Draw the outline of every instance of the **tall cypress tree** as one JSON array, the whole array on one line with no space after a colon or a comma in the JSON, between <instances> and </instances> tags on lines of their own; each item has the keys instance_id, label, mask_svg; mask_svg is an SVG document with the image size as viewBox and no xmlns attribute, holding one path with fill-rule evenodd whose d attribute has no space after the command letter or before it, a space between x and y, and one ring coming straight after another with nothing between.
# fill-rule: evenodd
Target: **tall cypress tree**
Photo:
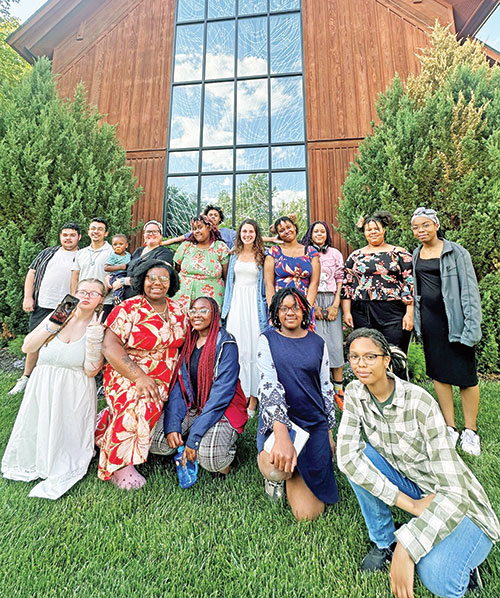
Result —
<instances>
[{"instance_id":1,"label":"tall cypress tree","mask_svg":"<svg viewBox=\"0 0 500 598\"><path fill-rule=\"evenodd\" d=\"M42 248L58 243L58 234L62 224L69 220L79 222L84 232L92 216L101 216L109 221L110 232L131 233L131 208L140 193L131 169L126 165L125 152L116 139L114 127L100 123L101 115L87 103L84 89L80 84L71 100L61 100L58 95L48 59L40 59L10 94L10 100L2 115L4 130L0 143L0 314L6 332L25 332L26 318L22 311L23 282L30 262ZM88 244L88 239L84 233L81 244Z\"/></svg>"},{"instance_id":2,"label":"tall cypress tree","mask_svg":"<svg viewBox=\"0 0 500 598\"><path fill-rule=\"evenodd\" d=\"M359 247L365 240L354 225L361 215L367 216L379 209L389 210L394 216L395 226L387 235L388 241L411 249L417 245L410 229L410 219L415 207L426 206L436 209L447 238L461 244L469 250L479 280L483 301L483 339L479 347L479 363L483 370L500 370L500 305L496 300L495 287L500 288L500 186L500 68L489 64L479 42L467 41L461 45L446 28L436 25L431 34L431 45L420 55L421 73L410 77L405 85L397 75L386 93L380 96L377 103L379 122L360 147L359 155L351 166L342 190L344 198L340 201L339 212L340 231L352 246Z\"/></svg>"}]
</instances>

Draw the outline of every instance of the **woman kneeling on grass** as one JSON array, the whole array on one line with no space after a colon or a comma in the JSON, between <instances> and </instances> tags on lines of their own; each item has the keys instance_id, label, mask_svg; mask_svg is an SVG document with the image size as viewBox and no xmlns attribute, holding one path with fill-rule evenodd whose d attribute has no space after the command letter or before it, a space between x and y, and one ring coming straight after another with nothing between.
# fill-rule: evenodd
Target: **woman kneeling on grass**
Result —
<instances>
[{"instance_id":1,"label":"woman kneeling on grass","mask_svg":"<svg viewBox=\"0 0 500 598\"><path fill-rule=\"evenodd\" d=\"M217 302L208 296L194 299L188 311L189 323L186 339L174 377L175 381L164 409L164 420L157 425L151 449L152 453L166 455L175 453L180 446L185 444L183 460L198 461L200 466L212 473L227 474L235 457L237 437L242 433L248 419L246 399L239 381L238 347L233 336L220 327L220 316Z\"/></svg>"},{"instance_id":2,"label":"woman kneeling on grass","mask_svg":"<svg viewBox=\"0 0 500 598\"><path fill-rule=\"evenodd\" d=\"M337 503L338 495L332 460L333 442L330 430L335 424L335 409L333 388L329 376L328 350L323 339L308 329L310 322L310 307L304 295L291 286L280 290L273 297L270 307L271 321L274 327L260 335L257 351L257 363L261 377L258 393L260 406L259 429L257 439L259 468L265 479L266 492L273 501L282 497L285 480L287 498L296 519L315 519L325 510L325 504ZM288 433L293 423L310 434L304 447L298 456ZM264 450L264 444L273 431L276 439L269 453Z\"/></svg>"},{"instance_id":3,"label":"woman kneeling on grass","mask_svg":"<svg viewBox=\"0 0 500 598\"><path fill-rule=\"evenodd\" d=\"M361 569L370 572L382 569L391 560L391 588L397 598L413 598L414 567L423 583L432 593L445 597L459 597L480 583L477 566L485 560L494 542L500 538L499 522L482 487L458 455L449 436L444 419L435 400L422 388L393 376L387 369L393 358L388 342L381 333L372 329L362 328L353 332L347 340L348 359L357 378L346 388L343 414L337 437L337 456L339 468L347 475L359 502L371 540L376 544L362 562ZM389 506L398 506L415 517L396 531Z\"/></svg>"}]
</instances>

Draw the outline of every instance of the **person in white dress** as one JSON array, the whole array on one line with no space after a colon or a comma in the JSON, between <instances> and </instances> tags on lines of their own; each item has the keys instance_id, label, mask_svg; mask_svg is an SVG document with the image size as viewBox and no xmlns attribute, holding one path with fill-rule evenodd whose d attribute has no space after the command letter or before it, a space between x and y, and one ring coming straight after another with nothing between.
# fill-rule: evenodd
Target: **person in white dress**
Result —
<instances>
[{"instance_id":1,"label":"person in white dress","mask_svg":"<svg viewBox=\"0 0 500 598\"><path fill-rule=\"evenodd\" d=\"M259 378L256 361L257 344L260 333L268 328L268 316L263 275L263 265L265 253L262 235L258 223L251 219L245 219L238 228L234 249L230 259L226 283L226 287L221 317L227 329L235 338L239 349L240 377L241 384L248 401L248 416L253 417L256 413Z\"/></svg>"},{"instance_id":2,"label":"person in white dress","mask_svg":"<svg viewBox=\"0 0 500 598\"><path fill-rule=\"evenodd\" d=\"M62 326L52 323L48 316L26 337L22 349L27 353L40 350L38 362L29 380L2 462L1 470L4 477L13 480L29 482L42 478L40 482L31 489L29 496L56 500L85 475L94 452L94 437L97 403L94 377L102 366L101 346L104 330L96 311L102 302L105 294L104 284L96 279L86 279L79 282L75 295L80 300L75 310Z\"/></svg>"}]
</instances>

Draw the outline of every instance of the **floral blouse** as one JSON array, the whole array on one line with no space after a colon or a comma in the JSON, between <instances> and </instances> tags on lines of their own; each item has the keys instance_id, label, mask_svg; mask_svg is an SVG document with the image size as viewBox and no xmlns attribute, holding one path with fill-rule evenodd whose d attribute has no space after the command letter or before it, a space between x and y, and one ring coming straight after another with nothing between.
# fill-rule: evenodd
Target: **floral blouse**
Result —
<instances>
[{"instance_id":1,"label":"floral blouse","mask_svg":"<svg viewBox=\"0 0 500 598\"><path fill-rule=\"evenodd\" d=\"M381 301L402 300L406 303L413 303L413 285L414 287L412 256L408 251L403 248L394 246L390 251L371 253L365 253L360 249L352 252L346 261L342 291L342 298L360 301L370 301L374 300Z\"/></svg>"},{"instance_id":2,"label":"floral blouse","mask_svg":"<svg viewBox=\"0 0 500 598\"><path fill-rule=\"evenodd\" d=\"M285 256L280 246L273 246L267 253L275 259L275 289L277 292L280 288L294 287L306 296L313 269L312 262L313 258L319 255L318 251L311 246L308 246L303 255L295 257Z\"/></svg>"}]
</instances>

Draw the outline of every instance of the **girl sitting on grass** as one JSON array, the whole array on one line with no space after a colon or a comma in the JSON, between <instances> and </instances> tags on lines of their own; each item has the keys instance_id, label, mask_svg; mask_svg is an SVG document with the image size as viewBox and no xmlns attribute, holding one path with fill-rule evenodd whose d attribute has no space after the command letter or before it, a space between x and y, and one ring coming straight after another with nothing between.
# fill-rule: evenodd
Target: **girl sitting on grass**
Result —
<instances>
[{"instance_id":1,"label":"girl sitting on grass","mask_svg":"<svg viewBox=\"0 0 500 598\"><path fill-rule=\"evenodd\" d=\"M324 511L325 505L337 502L338 494L332 460L334 446L330 430L335 424L335 409L333 388L331 384L327 348L323 339L309 329L311 308L304 295L291 286L280 290L273 297L270 307L270 316L273 327L260 336L257 351L257 363L261 376L258 394L260 407L259 428L257 439L258 455L258 466L265 479L266 492L273 501L283 497L285 480L287 498L296 519L315 519ZM298 456L289 434L292 422L311 434L302 450ZM269 454L264 449L264 444L272 431L275 435L275 442Z\"/></svg>"},{"instance_id":2,"label":"girl sitting on grass","mask_svg":"<svg viewBox=\"0 0 500 598\"><path fill-rule=\"evenodd\" d=\"M358 380L351 382L346 389L343 414L337 437L337 458L339 467L348 477L358 500L371 539L375 545L362 562L361 569L370 572L382 569L391 560L391 586L396 598L412 598L415 567L423 584L434 594L444 597L460 597L469 589L478 587L478 565L485 560L494 542L500 538L499 522L482 487L456 452L438 404L424 389L396 377L387 370L394 356L386 339L379 331L361 327L347 338L348 359ZM390 506L397 506L415 517L395 531Z\"/></svg>"}]
</instances>

